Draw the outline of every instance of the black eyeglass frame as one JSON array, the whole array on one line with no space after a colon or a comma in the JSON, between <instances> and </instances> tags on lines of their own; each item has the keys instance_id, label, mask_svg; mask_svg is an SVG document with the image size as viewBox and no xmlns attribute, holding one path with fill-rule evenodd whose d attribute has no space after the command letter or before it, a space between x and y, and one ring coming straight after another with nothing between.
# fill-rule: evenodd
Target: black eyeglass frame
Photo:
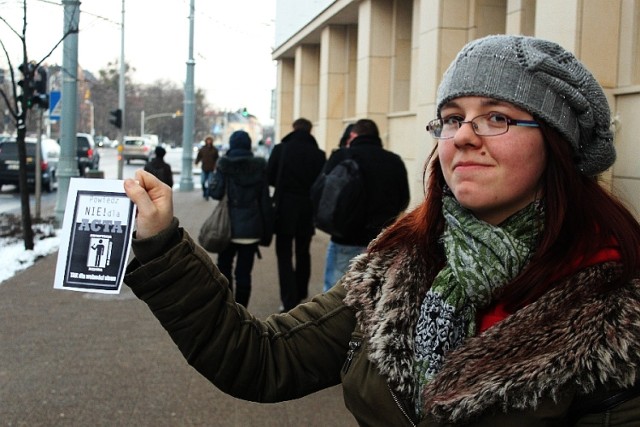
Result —
<instances>
[{"instance_id":1,"label":"black eyeglass frame","mask_svg":"<svg viewBox=\"0 0 640 427\"><path fill-rule=\"evenodd\" d=\"M487 137L503 135L508 132L510 126L521 126L526 127L539 128L540 124L534 120L527 120L513 119L501 113L499 115L503 116L507 125L504 132L488 135L482 135L478 134L474 120L481 117L486 117L497 113L488 113L479 115L468 121L458 121L458 130L466 123L470 124L474 133L478 136ZM441 127L445 126L441 117L430 121L426 126L427 131L434 139L445 140L454 138L454 135L448 137L436 136L434 132L434 127L432 124L435 122L441 122Z\"/></svg>"}]
</instances>

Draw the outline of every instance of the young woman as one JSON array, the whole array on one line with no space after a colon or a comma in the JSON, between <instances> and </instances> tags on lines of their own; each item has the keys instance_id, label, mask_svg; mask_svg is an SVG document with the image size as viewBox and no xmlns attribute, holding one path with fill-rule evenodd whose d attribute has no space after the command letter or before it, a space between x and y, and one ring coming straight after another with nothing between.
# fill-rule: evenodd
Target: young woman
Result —
<instances>
[{"instance_id":1,"label":"young woman","mask_svg":"<svg viewBox=\"0 0 640 427\"><path fill-rule=\"evenodd\" d=\"M244 307L248 307L252 286L252 271L259 244L264 232L264 214L269 207L268 188L266 177L266 159L254 156L251 146L251 139L248 133L239 129L231 134L229 140L229 149L225 155L219 159L211 181L209 195L216 200L221 200L226 194L229 206L229 216L231 224L231 243L218 254L217 267L229 282L229 286L233 291L233 282L235 277L235 301Z\"/></svg>"},{"instance_id":2,"label":"young woman","mask_svg":"<svg viewBox=\"0 0 640 427\"><path fill-rule=\"evenodd\" d=\"M606 97L595 79L573 55L549 41L519 36L491 36L468 43L445 73L437 97L437 118L427 125L438 146L428 163L425 202L381 233L334 288L285 314L259 321L232 302L225 280L173 218L170 191L142 171L124 187L138 207L137 233L133 248L136 255L125 280L138 297L146 301L194 367L224 391L240 398L265 402L293 399L342 382L346 404L361 426L636 425L640 422L640 271L640 226L627 209L598 184L596 176L611 166L615 158Z\"/></svg>"}]
</instances>

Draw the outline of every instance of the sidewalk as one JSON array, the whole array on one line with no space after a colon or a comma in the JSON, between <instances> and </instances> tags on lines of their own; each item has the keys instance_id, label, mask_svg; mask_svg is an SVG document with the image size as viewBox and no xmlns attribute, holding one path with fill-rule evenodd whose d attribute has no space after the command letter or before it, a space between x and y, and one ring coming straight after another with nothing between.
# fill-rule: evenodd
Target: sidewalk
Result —
<instances>
[{"instance_id":1,"label":"sidewalk","mask_svg":"<svg viewBox=\"0 0 640 427\"><path fill-rule=\"evenodd\" d=\"M33 266L0 285L0 425L5 426L302 426L356 426L355 422L343 405L341 386L335 387L295 401L267 405L241 401L223 394L191 368L145 305L134 297L125 284L120 295L112 296L53 290L53 281L57 252L36 262ZM261 249L263 258L256 261L253 274L254 282L249 309L260 319L278 310L279 296L274 246ZM200 190L188 192L174 191L175 214L189 233L195 236L213 204L202 199ZM312 275L310 295L321 291L327 235L317 234L312 243Z\"/></svg>"}]
</instances>

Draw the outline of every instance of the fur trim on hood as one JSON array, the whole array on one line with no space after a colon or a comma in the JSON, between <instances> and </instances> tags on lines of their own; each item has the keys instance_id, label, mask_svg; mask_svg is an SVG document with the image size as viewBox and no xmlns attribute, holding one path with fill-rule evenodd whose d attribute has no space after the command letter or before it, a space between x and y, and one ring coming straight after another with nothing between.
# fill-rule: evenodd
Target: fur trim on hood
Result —
<instances>
[{"instance_id":1,"label":"fur trim on hood","mask_svg":"<svg viewBox=\"0 0 640 427\"><path fill-rule=\"evenodd\" d=\"M605 263L580 271L531 304L479 335L469 339L459 348L448 354L443 368L423 392L425 396L425 414L430 414L440 421L463 422L488 410L504 411L536 408L543 398L556 398L568 391L586 395L598 386L629 387L637 380L640 363L640 280L635 280L615 291L602 294L593 293L594 285L615 280L619 273L619 264ZM404 252L398 251L361 255L354 260L342 283L347 289L346 304L353 307L369 348L368 358L386 379L394 392L410 403L413 392L414 333L421 303L429 286L429 269L414 248Z\"/></svg>"}]
</instances>

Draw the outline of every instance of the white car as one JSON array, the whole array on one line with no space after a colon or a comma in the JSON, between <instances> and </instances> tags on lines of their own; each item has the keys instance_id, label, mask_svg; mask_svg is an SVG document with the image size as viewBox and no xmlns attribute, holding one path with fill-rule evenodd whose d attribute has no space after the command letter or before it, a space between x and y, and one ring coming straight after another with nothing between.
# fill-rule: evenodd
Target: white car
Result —
<instances>
[{"instance_id":1,"label":"white car","mask_svg":"<svg viewBox=\"0 0 640 427\"><path fill-rule=\"evenodd\" d=\"M154 141L148 138L137 136L129 136L124 138L123 150L122 155L128 165L132 160L143 160L145 163L151 160L155 155L155 149L157 144L154 144Z\"/></svg>"}]
</instances>

